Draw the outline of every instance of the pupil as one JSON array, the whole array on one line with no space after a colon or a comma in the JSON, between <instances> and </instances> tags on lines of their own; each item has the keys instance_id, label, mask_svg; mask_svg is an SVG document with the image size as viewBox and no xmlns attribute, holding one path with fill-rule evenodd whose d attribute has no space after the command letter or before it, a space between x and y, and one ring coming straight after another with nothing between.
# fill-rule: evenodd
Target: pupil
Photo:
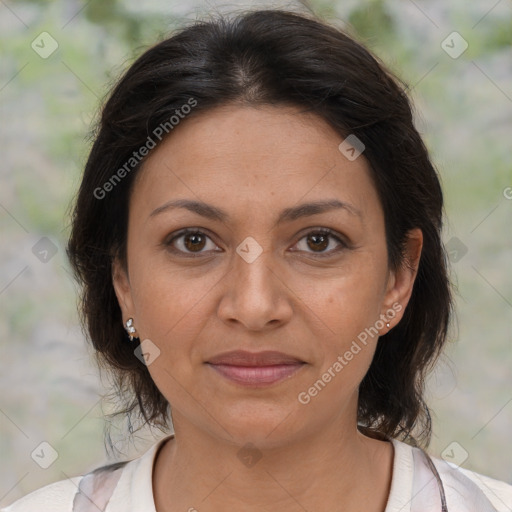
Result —
<instances>
[{"instance_id":1,"label":"pupil","mask_svg":"<svg viewBox=\"0 0 512 512\"><path fill-rule=\"evenodd\" d=\"M192 234L190 234L186 236L186 241L187 249L202 249L204 246L204 240L202 240L202 246L201 243L201 239L203 238L200 234L196 233Z\"/></svg>"},{"instance_id":2,"label":"pupil","mask_svg":"<svg viewBox=\"0 0 512 512\"><path fill-rule=\"evenodd\" d=\"M328 245L328 237L325 235L322 234L318 235L311 235L310 237L314 242L316 245L319 240L319 239L323 240L323 244L321 246L317 245L309 246L314 249L316 248L325 249Z\"/></svg>"}]
</instances>

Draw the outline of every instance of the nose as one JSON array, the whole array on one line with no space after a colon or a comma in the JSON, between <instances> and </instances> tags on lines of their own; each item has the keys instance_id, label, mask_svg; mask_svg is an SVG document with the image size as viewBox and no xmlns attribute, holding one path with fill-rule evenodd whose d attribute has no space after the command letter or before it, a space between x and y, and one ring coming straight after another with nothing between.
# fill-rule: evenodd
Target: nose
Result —
<instances>
[{"instance_id":1,"label":"nose","mask_svg":"<svg viewBox=\"0 0 512 512\"><path fill-rule=\"evenodd\" d=\"M285 273L279 269L271 253L263 251L254 259L234 254L233 263L223 281L222 295L218 309L218 316L224 322L241 324L249 331L262 331L278 327L288 322L293 312L291 301L293 294L285 280Z\"/></svg>"}]
</instances>

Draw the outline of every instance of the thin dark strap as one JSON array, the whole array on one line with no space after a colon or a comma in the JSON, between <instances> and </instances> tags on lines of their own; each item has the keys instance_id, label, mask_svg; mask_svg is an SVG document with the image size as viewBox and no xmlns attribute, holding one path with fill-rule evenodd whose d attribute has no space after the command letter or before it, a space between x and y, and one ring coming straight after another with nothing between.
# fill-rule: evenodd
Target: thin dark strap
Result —
<instances>
[{"instance_id":1,"label":"thin dark strap","mask_svg":"<svg viewBox=\"0 0 512 512\"><path fill-rule=\"evenodd\" d=\"M433 462L428 454L422 449L421 450L425 457L427 464L433 473L437 481L439 487L441 503L442 507L441 512L448 512L446 501L445 493L443 484L439 474Z\"/></svg>"}]
</instances>

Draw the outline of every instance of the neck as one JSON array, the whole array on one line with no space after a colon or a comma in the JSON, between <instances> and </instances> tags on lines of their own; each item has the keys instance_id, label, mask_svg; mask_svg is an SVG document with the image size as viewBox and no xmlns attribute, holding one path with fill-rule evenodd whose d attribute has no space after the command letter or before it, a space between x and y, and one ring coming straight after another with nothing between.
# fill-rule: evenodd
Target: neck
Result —
<instances>
[{"instance_id":1,"label":"neck","mask_svg":"<svg viewBox=\"0 0 512 512\"><path fill-rule=\"evenodd\" d=\"M165 442L156 457L153 476L153 485L157 512L173 512L180 510L206 512L219 512L227 510L243 510L247 512L278 509L282 512L294 512L298 510L333 510L379 512L384 511L390 488L393 458L393 448L390 442L375 440L361 434L354 425L354 429L341 429L338 424L333 424L313 433L291 436L268 435L260 440L254 435L251 442L236 442L227 435L225 439L213 436L174 416L175 437Z\"/></svg>"}]
</instances>

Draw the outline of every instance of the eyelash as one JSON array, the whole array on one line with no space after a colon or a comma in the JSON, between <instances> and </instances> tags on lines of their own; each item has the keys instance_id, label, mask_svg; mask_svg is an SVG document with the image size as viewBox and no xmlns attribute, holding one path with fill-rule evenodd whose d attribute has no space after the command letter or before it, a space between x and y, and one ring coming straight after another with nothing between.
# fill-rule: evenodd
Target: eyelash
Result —
<instances>
[{"instance_id":1,"label":"eyelash","mask_svg":"<svg viewBox=\"0 0 512 512\"><path fill-rule=\"evenodd\" d=\"M322 258L329 257L341 251L341 250L349 248L349 245L345 242L333 231L327 228L315 228L304 234L299 240L300 241L312 234L327 236L327 235L341 244L341 247L324 253L317 253L311 252L308 254L312 254L316 257ZM173 242L178 239L190 234L198 234L206 237L213 241L209 235L198 228L186 228L175 235L163 244L168 247L173 253L192 258L199 257L205 254L201 252L196 253L186 252L177 249L173 247ZM302 252L297 250L296 252Z\"/></svg>"}]
</instances>

